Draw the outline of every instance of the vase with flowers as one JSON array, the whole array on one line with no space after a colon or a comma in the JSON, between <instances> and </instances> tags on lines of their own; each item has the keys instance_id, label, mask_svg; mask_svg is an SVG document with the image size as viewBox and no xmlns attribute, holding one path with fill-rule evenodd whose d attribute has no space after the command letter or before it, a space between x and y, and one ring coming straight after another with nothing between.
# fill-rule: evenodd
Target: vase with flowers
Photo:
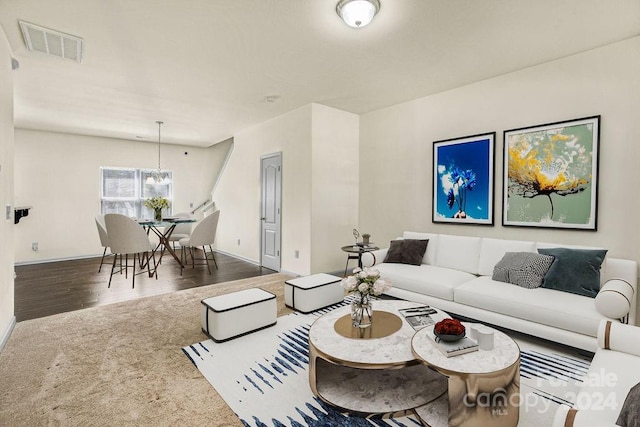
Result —
<instances>
[{"instance_id":1,"label":"vase with flowers","mask_svg":"<svg viewBox=\"0 0 640 427\"><path fill-rule=\"evenodd\" d=\"M162 220L162 210L170 207L169 200L161 196L157 196L155 197L149 198L145 200L144 205L149 208L154 210L154 219L158 222Z\"/></svg>"},{"instance_id":2,"label":"vase with flowers","mask_svg":"<svg viewBox=\"0 0 640 427\"><path fill-rule=\"evenodd\" d=\"M354 294L354 298L351 304L351 315L353 327L365 328L371 326L373 314L372 305L372 298L380 295L391 288L391 283L381 278L378 269L368 268L361 269L357 268L353 270L353 274L343 279L341 283L344 289L348 292Z\"/></svg>"}]
</instances>

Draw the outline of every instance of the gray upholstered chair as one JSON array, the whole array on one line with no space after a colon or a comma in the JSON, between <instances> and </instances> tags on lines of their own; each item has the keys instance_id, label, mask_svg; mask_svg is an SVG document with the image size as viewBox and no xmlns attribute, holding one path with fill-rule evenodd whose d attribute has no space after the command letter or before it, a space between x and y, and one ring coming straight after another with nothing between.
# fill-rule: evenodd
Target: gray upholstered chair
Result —
<instances>
[{"instance_id":1,"label":"gray upholstered chair","mask_svg":"<svg viewBox=\"0 0 640 427\"><path fill-rule=\"evenodd\" d=\"M210 251L211 257L216 268L218 268L214 253L211 245L214 244L220 211L218 210L207 216L195 226L190 236L180 239L179 243L181 247L181 260L184 265L186 262L186 253L187 247L192 261L192 267L195 268L195 249L201 247L204 253L204 258L197 259L206 263L209 274L211 274L209 263L209 259L206 248L208 246Z\"/></svg>"},{"instance_id":2,"label":"gray upholstered chair","mask_svg":"<svg viewBox=\"0 0 640 427\"><path fill-rule=\"evenodd\" d=\"M104 249L99 270L101 273L101 268L105 259L107 250L109 247L108 235L106 230L106 226L104 218L104 215L96 215L95 220L99 235L101 245L105 248Z\"/></svg>"},{"instance_id":3,"label":"gray upholstered chair","mask_svg":"<svg viewBox=\"0 0 640 427\"><path fill-rule=\"evenodd\" d=\"M150 241L148 236L142 226L132 219L124 215L118 214L105 214L105 221L111 252L116 255L112 267L108 287L110 287L111 282L114 272L120 272L124 269L126 278L128 269L133 267L132 282L132 287L135 287L135 278L136 274L142 274L144 271L136 273L136 258L140 264L141 268L146 267L150 278L154 273L157 280L157 267L153 245ZM120 255L120 270L116 271L116 263L117 255ZM128 255L133 255L132 265L128 266ZM152 273L150 267L151 257L153 260L154 268ZM122 255L125 255L125 263L124 267L122 265Z\"/></svg>"}]
</instances>

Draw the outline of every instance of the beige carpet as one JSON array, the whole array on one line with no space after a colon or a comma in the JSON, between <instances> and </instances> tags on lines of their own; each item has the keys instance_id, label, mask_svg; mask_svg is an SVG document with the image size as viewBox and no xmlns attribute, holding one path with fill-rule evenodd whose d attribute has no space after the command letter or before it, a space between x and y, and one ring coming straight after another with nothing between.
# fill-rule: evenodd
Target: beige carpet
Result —
<instances>
[{"instance_id":1,"label":"beige carpet","mask_svg":"<svg viewBox=\"0 0 640 427\"><path fill-rule=\"evenodd\" d=\"M278 295L278 316L290 313L283 301L283 281L291 277L281 274L275 274L219 284L68 313L18 323L0 356L0 426L55 426L59 425L88 426L121 426L142 425L165 426L181 425L238 426L243 425L207 381L183 354L181 347L207 339L200 329L201 299L235 290L259 287Z\"/></svg>"}]
</instances>

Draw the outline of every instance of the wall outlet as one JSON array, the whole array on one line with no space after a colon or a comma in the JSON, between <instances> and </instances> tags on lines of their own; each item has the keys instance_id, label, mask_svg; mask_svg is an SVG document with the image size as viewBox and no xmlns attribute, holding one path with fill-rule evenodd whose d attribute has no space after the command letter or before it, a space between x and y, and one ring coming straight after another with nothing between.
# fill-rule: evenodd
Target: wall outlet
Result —
<instances>
[{"instance_id":1,"label":"wall outlet","mask_svg":"<svg viewBox=\"0 0 640 427\"><path fill-rule=\"evenodd\" d=\"M299 258L299 250L295 250L295 252L294 256L296 259Z\"/></svg>"},{"instance_id":2,"label":"wall outlet","mask_svg":"<svg viewBox=\"0 0 640 427\"><path fill-rule=\"evenodd\" d=\"M38 243L39 242L33 242L32 245L32 250L37 252L39 248Z\"/></svg>"}]
</instances>

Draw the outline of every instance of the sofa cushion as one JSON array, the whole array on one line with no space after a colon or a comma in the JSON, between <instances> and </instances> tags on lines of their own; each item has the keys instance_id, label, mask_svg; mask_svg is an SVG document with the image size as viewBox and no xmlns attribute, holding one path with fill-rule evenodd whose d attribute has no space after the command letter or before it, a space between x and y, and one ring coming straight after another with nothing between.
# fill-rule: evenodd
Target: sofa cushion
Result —
<instances>
[{"instance_id":1,"label":"sofa cushion","mask_svg":"<svg viewBox=\"0 0 640 427\"><path fill-rule=\"evenodd\" d=\"M475 276L469 273L433 266L423 264L419 266L415 266L404 264L383 263L375 266L380 272L382 278L390 281L393 287L423 294L451 301L453 300L453 289L459 285L475 278Z\"/></svg>"},{"instance_id":2,"label":"sofa cushion","mask_svg":"<svg viewBox=\"0 0 640 427\"><path fill-rule=\"evenodd\" d=\"M510 240L487 238L482 238L478 271L479 275L491 276L493 273L494 267L503 257L506 252L530 252L535 253L536 247L535 242Z\"/></svg>"},{"instance_id":3,"label":"sofa cushion","mask_svg":"<svg viewBox=\"0 0 640 427\"><path fill-rule=\"evenodd\" d=\"M427 249L424 255L422 263L424 264L435 265L436 263L436 256L437 248L438 234L430 233L413 232L409 231L404 231L403 236L404 239L408 239L429 240L429 245L428 243Z\"/></svg>"},{"instance_id":4,"label":"sofa cushion","mask_svg":"<svg viewBox=\"0 0 640 427\"><path fill-rule=\"evenodd\" d=\"M554 257L530 252L507 252L499 262L495 266L493 272L492 279L498 281L509 283L531 289L539 287L542 283L544 277L547 272L554 261Z\"/></svg>"},{"instance_id":5,"label":"sofa cushion","mask_svg":"<svg viewBox=\"0 0 640 427\"><path fill-rule=\"evenodd\" d=\"M438 239L438 246L436 256L436 265L440 267L453 269L470 273L477 274L480 254L481 238L477 237L470 237L439 234Z\"/></svg>"},{"instance_id":6,"label":"sofa cushion","mask_svg":"<svg viewBox=\"0 0 640 427\"><path fill-rule=\"evenodd\" d=\"M600 288L600 269L607 251L598 249L593 250L587 249L553 248L539 248L538 252L542 254L554 256L555 260L545 277L541 287L592 297L596 296Z\"/></svg>"},{"instance_id":7,"label":"sofa cushion","mask_svg":"<svg viewBox=\"0 0 640 427\"><path fill-rule=\"evenodd\" d=\"M494 280L486 276L481 276L475 279L457 286L454 290L454 298L455 302L522 319L594 337L597 335L599 323L602 317L596 309L592 298L577 295L544 288L529 289Z\"/></svg>"},{"instance_id":8,"label":"sofa cushion","mask_svg":"<svg viewBox=\"0 0 640 427\"><path fill-rule=\"evenodd\" d=\"M421 264L429 242L429 240L404 239L402 240L395 240L391 241L387 254L384 260L385 263L399 263L413 265L417 266Z\"/></svg>"}]
</instances>

